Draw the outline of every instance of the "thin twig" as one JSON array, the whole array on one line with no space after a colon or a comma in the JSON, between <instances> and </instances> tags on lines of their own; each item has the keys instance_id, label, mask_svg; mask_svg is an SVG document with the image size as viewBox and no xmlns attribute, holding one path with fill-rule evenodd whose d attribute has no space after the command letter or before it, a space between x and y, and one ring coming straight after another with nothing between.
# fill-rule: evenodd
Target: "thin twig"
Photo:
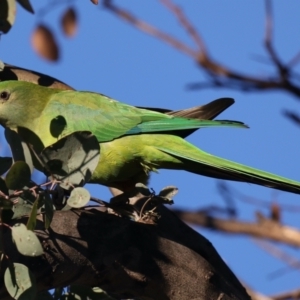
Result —
<instances>
[{"instance_id":1,"label":"thin twig","mask_svg":"<svg viewBox=\"0 0 300 300\"><path fill-rule=\"evenodd\" d=\"M295 85L290 79L292 72L289 68L283 65L276 54L272 44L272 39L273 25L270 0L266 0L266 9L267 13L266 20L266 30L265 43L267 51L278 71L276 74L266 77L253 76L240 72L234 70L212 59L207 51L203 40L190 21L186 17L180 8L173 3L172 0L160 0L162 4L166 6L174 15L198 47L198 51L193 50L187 45L174 37L143 21L137 18L127 11L116 6L112 0L103 0L103 6L118 17L126 21L136 28L157 38L192 57L201 68L209 75L210 83L200 84L202 83L193 84L193 88L216 87L224 87L250 91L263 90L276 90L274 89L284 90L300 98L300 86Z\"/></svg>"},{"instance_id":2,"label":"thin twig","mask_svg":"<svg viewBox=\"0 0 300 300\"><path fill-rule=\"evenodd\" d=\"M300 51L287 63L287 67L295 67L297 63L298 64L300 61Z\"/></svg>"},{"instance_id":3,"label":"thin twig","mask_svg":"<svg viewBox=\"0 0 300 300\"><path fill-rule=\"evenodd\" d=\"M266 15L265 36L265 46L269 54L271 59L277 67L279 74L281 74L282 79L285 80L287 75L288 75L288 71L286 67L282 64L278 56L275 51L275 50L273 46L273 21L272 4L271 0L265 0Z\"/></svg>"},{"instance_id":4,"label":"thin twig","mask_svg":"<svg viewBox=\"0 0 300 300\"><path fill-rule=\"evenodd\" d=\"M160 39L169 44L175 48L181 51L194 58L198 57L197 56L197 52L177 39L149 24L137 18L129 12L123 9L121 9L116 6L109 0L104 0L103 3L104 7L115 14L120 18L129 23L141 31Z\"/></svg>"},{"instance_id":5,"label":"thin twig","mask_svg":"<svg viewBox=\"0 0 300 300\"><path fill-rule=\"evenodd\" d=\"M203 53L207 53L205 44L204 43L200 35L185 15L182 10L171 1L169 0L160 0L162 4L166 6L177 18L180 23L187 32L192 38L197 46L199 47L199 51Z\"/></svg>"},{"instance_id":6,"label":"thin twig","mask_svg":"<svg viewBox=\"0 0 300 300\"><path fill-rule=\"evenodd\" d=\"M217 184L221 186L226 188L226 192L230 194L233 197L240 201L262 208L270 209L270 207L275 203L273 202L277 203L275 195L277 195L279 191L274 191L274 195L271 200L265 200L252 197L245 194L236 189L235 189L227 183L225 182L221 182ZM300 205L294 205L283 203L281 204L280 205L280 209L283 211L287 211L290 213L299 213L300 211Z\"/></svg>"},{"instance_id":7,"label":"thin twig","mask_svg":"<svg viewBox=\"0 0 300 300\"><path fill-rule=\"evenodd\" d=\"M269 242L261 240L255 239L254 238L254 242L264 250L273 256L277 258L285 263L290 267L299 271L300 271L300 261L296 258L293 257L282 250L277 246L273 245ZM278 276L278 271L275 271L267 277L274 278ZM282 272L281 270L280 273Z\"/></svg>"},{"instance_id":8,"label":"thin twig","mask_svg":"<svg viewBox=\"0 0 300 300\"><path fill-rule=\"evenodd\" d=\"M217 218L209 214L205 211L187 211L176 209L172 211L184 221L188 223L204 227L210 229L233 234L241 234L264 239L268 239L274 241L300 248L300 233L299 229L289 226L283 225L275 221L269 219L261 218L256 222L246 222L238 220Z\"/></svg>"},{"instance_id":9,"label":"thin twig","mask_svg":"<svg viewBox=\"0 0 300 300\"><path fill-rule=\"evenodd\" d=\"M294 290L285 292L277 294L270 296L272 300L293 300L300 299L300 289L296 289Z\"/></svg>"},{"instance_id":10,"label":"thin twig","mask_svg":"<svg viewBox=\"0 0 300 300\"><path fill-rule=\"evenodd\" d=\"M90 201L97 203L100 205L107 207L110 207L109 203L105 202L105 201L94 197L90 197Z\"/></svg>"}]
</instances>

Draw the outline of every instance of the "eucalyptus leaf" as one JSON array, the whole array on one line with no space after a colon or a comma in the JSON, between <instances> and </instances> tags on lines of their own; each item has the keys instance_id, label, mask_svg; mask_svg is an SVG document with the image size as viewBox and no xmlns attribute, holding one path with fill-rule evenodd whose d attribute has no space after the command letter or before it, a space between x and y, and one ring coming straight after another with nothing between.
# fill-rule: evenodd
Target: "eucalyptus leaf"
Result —
<instances>
[{"instance_id":1,"label":"eucalyptus leaf","mask_svg":"<svg viewBox=\"0 0 300 300\"><path fill-rule=\"evenodd\" d=\"M115 300L115 298L110 297L105 291L100 288L97 287L93 288L85 286L77 285L70 285L69 289L69 293L72 295L78 296L79 297L75 299L81 299L100 300Z\"/></svg>"},{"instance_id":2,"label":"eucalyptus leaf","mask_svg":"<svg viewBox=\"0 0 300 300\"><path fill-rule=\"evenodd\" d=\"M65 211L67 211L72 209L72 207L67 204L60 210Z\"/></svg>"},{"instance_id":3,"label":"eucalyptus leaf","mask_svg":"<svg viewBox=\"0 0 300 300\"><path fill-rule=\"evenodd\" d=\"M15 19L16 9L16 1L14 0L1 0L0 3L0 32L7 33L11 28L14 23Z\"/></svg>"},{"instance_id":4,"label":"eucalyptus leaf","mask_svg":"<svg viewBox=\"0 0 300 300\"><path fill-rule=\"evenodd\" d=\"M34 230L36 226L36 218L38 209L39 201L40 196L38 196L35 201L33 205L27 222L26 226L28 230Z\"/></svg>"},{"instance_id":5,"label":"eucalyptus leaf","mask_svg":"<svg viewBox=\"0 0 300 300\"><path fill-rule=\"evenodd\" d=\"M55 179L61 181L60 185L65 189L69 189L73 186L81 186L90 180L93 172L97 166L100 155L100 148L96 137L89 132L76 132L59 140L59 141L43 150L40 156L42 161Z\"/></svg>"},{"instance_id":6,"label":"eucalyptus leaf","mask_svg":"<svg viewBox=\"0 0 300 300\"><path fill-rule=\"evenodd\" d=\"M12 164L12 158L10 157L0 157L0 175L1 175L8 171L9 167L10 168Z\"/></svg>"},{"instance_id":7,"label":"eucalyptus leaf","mask_svg":"<svg viewBox=\"0 0 300 300\"><path fill-rule=\"evenodd\" d=\"M79 186L71 191L70 197L68 199L67 204L72 207L77 208L83 207L84 206L89 202L90 198L90 194L88 190Z\"/></svg>"},{"instance_id":8,"label":"eucalyptus leaf","mask_svg":"<svg viewBox=\"0 0 300 300\"><path fill-rule=\"evenodd\" d=\"M20 218L21 217L25 216L29 216L31 212L33 204L34 203L36 199L32 193L30 192L25 190L22 195L15 199L15 203L12 209L13 211L13 215L12 219Z\"/></svg>"},{"instance_id":9,"label":"eucalyptus leaf","mask_svg":"<svg viewBox=\"0 0 300 300\"><path fill-rule=\"evenodd\" d=\"M135 186L135 187L138 191L141 194L145 196L150 196L151 194L151 192L147 186L142 183L137 183Z\"/></svg>"},{"instance_id":10,"label":"eucalyptus leaf","mask_svg":"<svg viewBox=\"0 0 300 300\"><path fill-rule=\"evenodd\" d=\"M17 0L18 3L25 9L29 12L34 14L34 11L31 4L29 0Z\"/></svg>"},{"instance_id":11,"label":"eucalyptus leaf","mask_svg":"<svg viewBox=\"0 0 300 300\"><path fill-rule=\"evenodd\" d=\"M36 281L34 276L29 269L25 265L18 263L13 263L13 265L5 270L4 276L4 280L5 286L8 292L12 298L20 300L32 300L36 299L37 288Z\"/></svg>"},{"instance_id":12,"label":"eucalyptus leaf","mask_svg":"<svg viewBox=\"0 0 300 300\"><path fill-rule=\"evenodd\" d=\"M23 188L24 186L28 185L31 179L31 172L29 167L27 163L23 161L16 161L12 166L8 172L5 179L6 184L9 190L19 190Z\"/></svg>"},{"instance_id":13,"label":"eucalyptus leaf","mask_svg":"<svg viewBox=\"0 0 300 300\"><path fill-rule=\"evenodd\" d=\"M178 188L174 186L167 186L163 188L158 195L160 197L168 199L168 200L172 200L172 199L178 192Z\"/></svg>"},{"instance_id":14,"label":"eucalyptus leaf","mask_svg":"<svg viewBox=\"0 0 300 300\"><path fill-rule=\"evenodd\" d=\"M12 209L13 210L13 214L12 219L16 219L20 218L24 216L28 216L30 214L32 207L32 205L27 203L20 204L18 203L14 205ZM19 197L18 199L20 199Z\"/></svg>"},{"instance_id":15,"label":"eucalyptus leaf","mask_svg":"<svg viewBox=\"0 0 300 300\"><path fill-rule=\"evenodd\" d=\"M5 136L6 139L10 147L12 154L13 159L15 162L18 161L25 161L29 166L32 173L34 168L33 163L33 158L30 150L28 146L15 131L11 130L7 127L4 132Z\"/></svg>"},{"instance_id":16,"label":"eucalyptus leaf","mask_svg":"<svg viewBox=\"0 0 300 300\"><path fill-rule=\"evenodd\" d=\"M22 255L29 256L33 257L38 256L43 254L43 250L41 244L39 240L33 231L27 229L25 225L21 223L16 223L12 228L12 235L14 243L15 243L18 250Z\"/></svg>"}]
</instances>

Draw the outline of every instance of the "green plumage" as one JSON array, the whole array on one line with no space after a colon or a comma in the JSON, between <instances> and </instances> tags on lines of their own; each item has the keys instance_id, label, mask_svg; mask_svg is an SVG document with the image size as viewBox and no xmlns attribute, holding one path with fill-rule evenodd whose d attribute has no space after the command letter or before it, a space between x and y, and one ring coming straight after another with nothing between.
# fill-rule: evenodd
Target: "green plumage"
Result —
<instances>
[{"instance_id":1,"label":"green plumage","mask_svg":"<svg viewBox=\"0 0 300 300\"><path fill-rule=\"evenodd\" d=\"M92 177L92 182L118 188L124 190L138 182L145 182L149 172L162 168L183 170L210 177L253 183L295 193L300 193L300 183L295 181L232 162L206 153L186 141L182 138L199 128L207 127L224 126L246 128L243 123L232 121L222 121L200 120L201 113L197 115L197 109L186 110L181 112L169 112L163 113L148 109L138 108L118 102L103 95L89 92L65 91L51 89L26 82L14 81L0 82L0 121L2 125L18 132L26 142L33 144L37 152L52 144L62 137L76 131L91 131L97 138L100 144L101 153L98 165ZM208 118L212 118L225 108L218 107L221 101L210 106L215 109L218 105L216 112L210 111ZM231 100L224 106L232 104Z\"/></svg>"}]
</instances>

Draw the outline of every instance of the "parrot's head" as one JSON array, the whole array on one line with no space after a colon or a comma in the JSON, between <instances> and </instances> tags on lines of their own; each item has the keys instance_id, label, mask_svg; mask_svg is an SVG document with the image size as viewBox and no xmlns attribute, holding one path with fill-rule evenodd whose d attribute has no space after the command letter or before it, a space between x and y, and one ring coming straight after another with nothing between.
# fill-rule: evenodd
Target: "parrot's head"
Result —
<instances>
[{"instance_id":1,"label":"parrot's head","mask_svg":"<svg viewBox=\"0 0 300 300\"><path fill-rule=\"evenodd\" d=\"M51 89L40 86L29 82L21 81L2 81L0 84L0 124L4 126L14 130L18 127L24 127L35 120L39 116L41 112L44 108L47 103L48 99L50 98L49 94Z\"/></svg>"}]
</instances>

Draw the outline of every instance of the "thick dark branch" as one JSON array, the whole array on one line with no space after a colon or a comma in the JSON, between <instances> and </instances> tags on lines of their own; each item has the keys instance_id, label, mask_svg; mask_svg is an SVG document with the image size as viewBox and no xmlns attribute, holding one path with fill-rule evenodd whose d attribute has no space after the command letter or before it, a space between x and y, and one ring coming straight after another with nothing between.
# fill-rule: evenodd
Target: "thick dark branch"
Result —
<instances>
[{"instance_id":1,"label":"thick dark branch","mask_svg":"<svg viewBox=\"0 0 300 300\"><path fill-rule=\"evenodd\" d=\"M238 234L244 234L249 235L253 237L263 238L282 243L296 247L300 247L300 232L298 229L283 225L275 221L269 219L261 218L256 223L244 222L233 219L222 219L213 217L202 211L195 212L191 212L180 210L175 210L174 213L178 215L182 220L188 223L198 225L207 228L224 232Z\"/></svg>"},{"instance_id":2,"label":"thick dark branch","mask_svg":"<svg viewBox=\"0 0 300 300\"><path fill-rule=\"evenodd\" d=\"M57 211L52 222L51 230L44 231L42 222L38 222L37 234L42 241L45 253L43 257L29 258L19 255L11 241L9 229L3 228L5 243L5 250L11 260L25 263L36 274L39 290L72 284L77 284L100 287L107 291L124 298L153 299L157 300L164 299L182 300L189 299L250 299L242 286L217 253L209 241L186 225L167 209L162 207L162 217L157 225L148 225L127 220L95 210ZM0 299L4 299L6 291L1 281L0 294Z\"/></svg>"}]
</instances>

